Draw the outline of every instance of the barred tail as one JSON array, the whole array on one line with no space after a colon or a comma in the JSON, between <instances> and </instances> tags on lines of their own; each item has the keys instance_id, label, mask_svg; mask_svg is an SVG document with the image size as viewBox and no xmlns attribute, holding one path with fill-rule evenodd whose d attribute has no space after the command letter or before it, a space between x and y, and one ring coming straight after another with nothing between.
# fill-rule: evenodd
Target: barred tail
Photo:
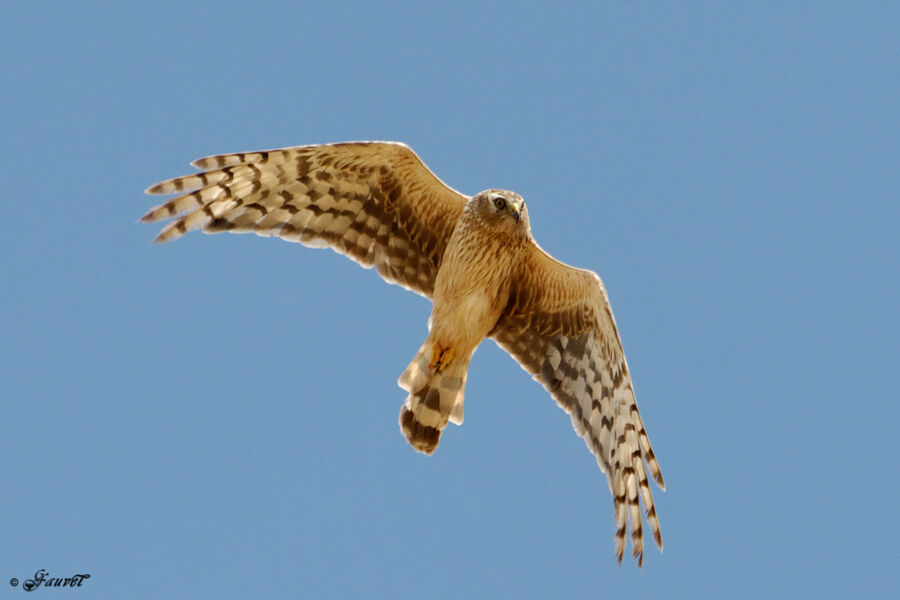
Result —
<instances>
[{"instance_id":1,"label":"barred tail","mask_svg":"<svg viewBox=\"0 0 900 600\"><path fill-rule=\"evenodd\" d=\"M420 349L413 360L398 380L398 385L409 392L405 405L401 408L399 421L401 429L412 446L418 451L427 454L432 454L439 444L441 433L448 423L461 424L463 419L463 403L465 383L470 356L457 357L439 373L428 367L433 345L429 339Z\"/></svg>"}]
</instances>

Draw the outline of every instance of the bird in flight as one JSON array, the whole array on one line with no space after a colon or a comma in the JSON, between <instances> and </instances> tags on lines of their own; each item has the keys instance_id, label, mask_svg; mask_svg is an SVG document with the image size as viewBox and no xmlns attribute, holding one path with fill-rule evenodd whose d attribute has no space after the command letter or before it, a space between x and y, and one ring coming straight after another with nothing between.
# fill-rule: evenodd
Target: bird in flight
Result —
<instances>
[{"instance_id":1,"label":"bird in flight","mask_svg":"<svg viewBox=\"0 0 900 600\"><path fill-rule=\"evenodd\" d=\"M416 451L433 454L448 423L462 424L466 377L472 353L484 338L492 338L544 387L565 412L607 476L614 503L616 557L621 563L630 529L634 559L643 564L642 506L656 544L662 550L661 533L647 473L665 490L663 479L638 410L624 352L603 283L594 272L571 267L552 258L534 241L524 200L514 192L492 188L469 197L442 183L407 145L394 142L349 142L210 156L191 163L202 172L163 181L145 190L150 194L178 194L143 215L144 222L172 219L154 240L162 244L197 228L207 233L232 232L274 236L313 247L329 247L384 277L433 301L429 334L397 382L408 394L399 418L402 432Z\"/></svg>"}]
</instances>

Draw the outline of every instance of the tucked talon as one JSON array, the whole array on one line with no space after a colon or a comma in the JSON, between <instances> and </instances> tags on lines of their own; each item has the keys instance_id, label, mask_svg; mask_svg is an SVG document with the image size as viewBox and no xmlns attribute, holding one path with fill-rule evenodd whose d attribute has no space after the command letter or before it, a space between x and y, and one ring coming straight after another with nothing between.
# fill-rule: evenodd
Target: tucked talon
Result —
<instances>
[{"instance_id":1,"label":"tucked talon","mask_svg":"<svg viewBox=\"0 0 900 600\"><path fill-rule=\"evenodd\" d=\"M451 362L454 356L453 348L442 348L437 344L435 344L432 353L431 359L429 365L429 369L434 370L439 373L443 371Z\"/></svg>"},{"instance_id":2,"label":"tucked talon","mask_svg":"<svg viewBox=\"0 0 900 600\"><path fill-rule=\"evenodd\" d=\"M435 370L436 365L439 363L441 350L439 346L436 343L433 347L431 356L430 361L428 366L429 370Z\"/></svg>"}]
</instances>

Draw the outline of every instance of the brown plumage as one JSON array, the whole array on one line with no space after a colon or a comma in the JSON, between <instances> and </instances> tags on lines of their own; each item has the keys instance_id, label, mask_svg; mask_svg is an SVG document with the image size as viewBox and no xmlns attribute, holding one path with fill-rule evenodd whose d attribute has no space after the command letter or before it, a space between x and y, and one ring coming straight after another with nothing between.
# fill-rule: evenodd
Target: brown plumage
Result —
<instances>
[{"instance_id":1,"label":"brown plumage","mask_svg":"<svg viewBox=\"0 0 900 600\"><path fill-rule=\"evenodd\" d=\"M595 273L571 267L551 258L533 241L524 200L512 191L488 190L469 198L442 183L406 145L388 142L358 142L213 156L192 162L204 172L164 181L146 190L151 194L180 194L145 214L144 221L174 218L155 238L161 244L196 228L208 232L250 232L335 250L376 271L384 278L430 298L434 302L429 335L397 383L409 393L400 415L400 427L415 449L431 455L448 423L462 424L465 381L471 354L484 338L491 337L541 383L568 414L607 477L614 500L617 559L621 561L630 528L634 555L641 565L643 554L641 503L656 544L662 549L659 524L646 470L664 490L662 476L639 414L622 346L602 282Z\"/></svg>"}]
</instances>

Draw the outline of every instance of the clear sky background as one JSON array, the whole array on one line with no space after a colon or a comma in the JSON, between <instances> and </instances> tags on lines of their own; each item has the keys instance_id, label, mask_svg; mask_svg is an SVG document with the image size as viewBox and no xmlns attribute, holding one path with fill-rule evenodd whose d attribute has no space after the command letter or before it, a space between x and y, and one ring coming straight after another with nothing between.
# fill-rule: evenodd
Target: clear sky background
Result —
<instances>
[{"instance_id":1,"label":"clear sky background","mask_svg":"<svg viewBox=\"0 0 900 600\"><path fill-rule=\"evenodd\" d=\"M681 598L894 597L900 584L898 454L900 327L900 9L895 2L585 3L574 5L371 3L119 3L5 2L0 27L0 195L4 225L0 242L0 598L24 593L7 582L45 568L54 576L92 574L73 598L217 597ZM411 450L396 424L404 394L394 383L426 335L429 303L333 253L251 236L193 234L161 248L150 243L159 228L137 222L154 200L141 192L157 180L190 172L189 161L206 154L359 139L404 140L446 181L466 194L501 186L526 197L536 238L554 257L598 272L606 283L633 373L639 404L669 489L655 494L666 550L648 549L643 570L614 560L612 502L604 475L548 394L490 341L476 353L468 381L465 426L450 428L430 459Z\"/></svg>"}]
</instances>

